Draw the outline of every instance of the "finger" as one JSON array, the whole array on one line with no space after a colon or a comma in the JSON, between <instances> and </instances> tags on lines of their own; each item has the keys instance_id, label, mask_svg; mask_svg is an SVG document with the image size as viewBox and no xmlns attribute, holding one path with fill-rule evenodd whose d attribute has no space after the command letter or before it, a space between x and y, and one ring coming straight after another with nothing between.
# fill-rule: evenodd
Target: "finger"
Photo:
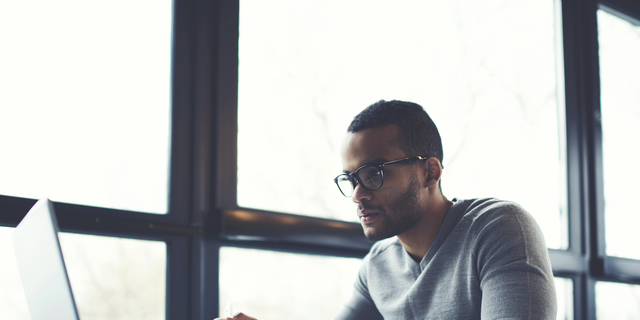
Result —
<instances>
[{"instance_id":1,"label":"finger","mask_svg":"<svg viewBox=\"0 0 640 320\"><path fill-rule=\"evenodd\" d=\"M257 320L257 319L246 315L242 313L237 313L233 318L233 319L238 320Z\"/></svg>"}]
</instances>

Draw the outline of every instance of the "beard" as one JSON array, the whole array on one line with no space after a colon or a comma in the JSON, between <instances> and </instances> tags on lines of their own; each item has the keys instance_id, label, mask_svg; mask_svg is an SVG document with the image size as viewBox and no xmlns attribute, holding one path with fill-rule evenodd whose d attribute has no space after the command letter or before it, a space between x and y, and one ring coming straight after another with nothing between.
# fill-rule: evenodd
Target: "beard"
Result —
<instances>
[{"instance_id":1,"label":"beard","mask_svg":"<svg viewBox=\"0 0 640 320\"><path fill-rule=\"evenodd\" d=\"M421 218L422 214L420 209L421 205L419 194L420 189L417 174L414 174L411 178L407 187L404 191L396 195L389 206L389 211L385 210L382 206L361 206L367 209L377 210L384 219L382 225L379 230L365 230L365 235L369 241L376 241L391 237L402 233L406 231L417 224Z\"/></svg>"}]
</instances>

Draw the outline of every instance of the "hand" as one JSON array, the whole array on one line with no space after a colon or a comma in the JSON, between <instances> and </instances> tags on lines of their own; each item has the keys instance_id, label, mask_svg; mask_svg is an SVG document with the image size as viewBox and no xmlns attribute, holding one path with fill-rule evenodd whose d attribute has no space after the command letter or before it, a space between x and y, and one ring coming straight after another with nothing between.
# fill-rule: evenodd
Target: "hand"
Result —
<instances>
[{"instance_id":1,"label":"hand","mask_svg":"<svg viewBox=\"0 0 640 320\"><path fill-rule=\"evenodd\" d=\"M246 315L242 313L239 313L232 317L219 318L213 319L216 320L257 320L257 319Z\"/></svg>"}]
</instances>

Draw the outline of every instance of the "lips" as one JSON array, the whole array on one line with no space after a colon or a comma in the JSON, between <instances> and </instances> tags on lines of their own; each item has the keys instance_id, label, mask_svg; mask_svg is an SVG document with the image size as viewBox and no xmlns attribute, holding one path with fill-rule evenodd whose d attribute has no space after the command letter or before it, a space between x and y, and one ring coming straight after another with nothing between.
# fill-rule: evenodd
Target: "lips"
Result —
<instances>
[{"instance_id":1,"label":"lips","mask_svg":"<svg viewBox=\"0 0 640 320\"><path fill-rule=\"evenodd\" d=\"M359 209L358 213L361 223L365 224L369 224L376 220L376 218L381 214L377 211L365 209Z\"/></svg>"}]
</instances>

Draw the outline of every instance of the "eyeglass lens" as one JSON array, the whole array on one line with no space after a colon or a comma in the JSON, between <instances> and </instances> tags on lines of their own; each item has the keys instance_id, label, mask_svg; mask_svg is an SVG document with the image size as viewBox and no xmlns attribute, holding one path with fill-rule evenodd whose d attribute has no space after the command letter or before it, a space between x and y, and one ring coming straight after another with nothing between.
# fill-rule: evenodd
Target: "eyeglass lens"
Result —
<instances>
[{"instance_id":1,"label":"eyeglass lens","mask_svg":"<svg viewBox=\"0 0 640 320\"><path fill-rule=\"evenodd\" d=\"M381 186L382 182L382 174L381 170L377 167L371 166L366 167L362 168L355 173L360 183L361 182L366 189L371 190L376 190ZM345 174L338 177L337 181L340 189L343 194L348 197L352 195L355 185L351 180L348 175Z\"/></svg>"},{"instance_id":2,"label":"eyeglass lens","mask_svg":"<svg viewBox=\"0 0 640 320\"><path fill-rule=\"evenodd\" d=\"M336 181L339 188L343 195L347 197L351 197L352 194L354 189L351 179L347 174L343 174L339 176L338 177Z\"/></svg>"}]
</instances>

